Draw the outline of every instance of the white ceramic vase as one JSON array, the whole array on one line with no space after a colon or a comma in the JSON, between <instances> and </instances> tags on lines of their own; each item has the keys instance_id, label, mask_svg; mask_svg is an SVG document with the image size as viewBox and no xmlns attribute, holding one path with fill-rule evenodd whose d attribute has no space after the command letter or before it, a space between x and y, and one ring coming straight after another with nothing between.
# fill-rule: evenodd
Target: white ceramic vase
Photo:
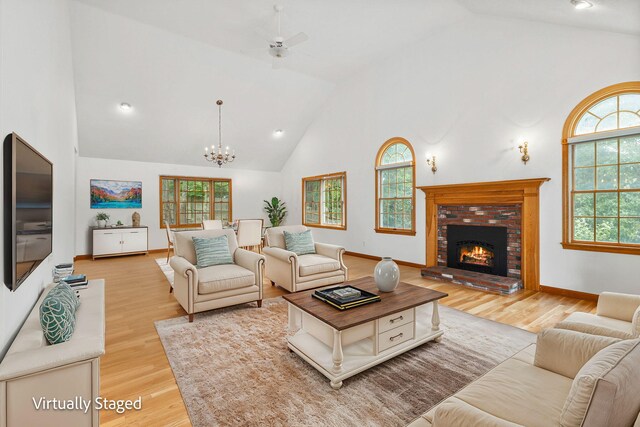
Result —
<instances>
[{"instance_id":1,"label":"white ceramic vase","mask_svg":"<svg viewBox=\"0 0 640 427\"><path fill-rule=\"evenodd\" d=\"M383 257L381 261L376 266L374 272L374 280L378 288L382 292L392 292L398 285L400 278L400 271L398 265L389 257Z\"/></svg>"},{"instance_id":2,"label":"white ceramic vase","mask_svg":"<svg viewBox=\"0 0 640 427\"><path fill-rule=\"evenodd\" d=\"M104 220L97 220L97 223L98 227L103 228L107 227L106 226L106 221Z\"/></svg>"}]
</instances>

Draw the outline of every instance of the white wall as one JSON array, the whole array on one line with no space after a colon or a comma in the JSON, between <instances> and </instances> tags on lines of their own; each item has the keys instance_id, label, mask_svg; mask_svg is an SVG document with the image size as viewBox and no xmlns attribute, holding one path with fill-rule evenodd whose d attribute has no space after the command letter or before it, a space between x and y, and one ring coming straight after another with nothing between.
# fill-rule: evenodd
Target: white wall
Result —
<instances>
[{"instance_id":1,"label":"white wall","mask_svg":"<svg viewBox=\"0 0 640 427\"><path fill-rule=\"evenodd\" d=\"M74 174L75 156L74 149L77 145L75 103L69 25L69 3L64 0L0 0L0 135L3 139L9 132L16 132L51 161L54 166L53 254L41 264L15 292L10 292L4 285L0 287L0 358L4 355L15 334L31 309L45 284L51 282L51 267L56 263L72 259L74 252ZM0 274L4 277L3 265L0 265ZM0 259L4 256L0 246Z\"/></svg>"},{"instance_id":2,"label":"white wall","mask_svg":"<svg viewBox=\"0 0 640 427\"><path fill-rule=\"evenodd\" d=\"M377 151L383 142L394 136L406 137L413 145L418 158L417 185L426 185L543 177L552 178L541 189L541 282L545 285L597 293L604 290L637 292L640 257L635 256L563 250L561 246L561 133L564 120L577 103L597 89L619 82L638 80L640 68L640 37L592 31L519 20L473 16L417 44L403 49L391 57L371 66L339 87L320 115L310 127L283 169L283 196L295 210L290 222L301 222L300 177L346 170L348 175L348 231L314 229L317 240L345 245L348 250L419 263L425 262L425 222L424 193L417 191L417 234L414 238L374 233L374 162ZM520 161L516 146L522 137L530 142L531 160L526 166ZM437 154L439 170L434 176L424 161L427 153Z\"/></svg>"},{"instance_id":3,"label":"white wall","mask_svg":"<svg viewBox=\"0 0 640 427\"><path fill-rule=\"evenodd\" d=\"M79 157L77 167L76 194L76 216L77 220L76 231L76 255L90 254L92 249L89 230L89 226L95 225L95 216L100 210L110 214L110 223L116 223L118 219L128 226L132 221L131 216L136 210L141 216L141 224L149 226L149 249L161 249L167 247L166 231L161 226L159 216L159 175L232 178L233 219L248 219L265 218L265 224L269 225L268 219L262 209L264 200L281 194L281 184L280 173L272 172L231 169L228 165L221 168L212 165L199 167L180 165ZM142 209L116 209L98 210L90 208L90 179L101 179L142 181Z\"/></svg>"}]
</instances>

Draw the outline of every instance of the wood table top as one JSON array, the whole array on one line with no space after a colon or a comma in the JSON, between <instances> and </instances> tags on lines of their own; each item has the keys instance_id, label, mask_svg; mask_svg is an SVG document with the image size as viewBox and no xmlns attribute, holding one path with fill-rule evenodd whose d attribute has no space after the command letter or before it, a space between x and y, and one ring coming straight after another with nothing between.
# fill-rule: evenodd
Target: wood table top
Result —
<instances>
[{"instance_id":1,"label":"wood table top","mask_svg":"<svg viewBox=\"0 0 640 427\"><path fill-rule=\"evenodd\" d=\"M285 300L302 310L317 318L337 330L344 330L385 316L447 297L448 294L427 288L400 282L394 292L380 292L376 286L372 276L345 282L339 286L352 286L381 296L381 302L372 303L342 311L312 296L316 289L283 295Z\"/></svg>"}]
</instances>

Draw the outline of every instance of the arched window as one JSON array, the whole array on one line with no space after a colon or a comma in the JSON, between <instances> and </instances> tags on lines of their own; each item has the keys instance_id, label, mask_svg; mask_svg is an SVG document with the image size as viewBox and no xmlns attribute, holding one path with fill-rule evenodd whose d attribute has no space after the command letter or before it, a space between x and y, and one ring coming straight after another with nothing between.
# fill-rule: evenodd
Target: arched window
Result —
<instances>
[{"instance_id":1,"label":"arched window","mask_svg":"<svg viewBox=\"0 0 640 427\"><path fill-rule=\"evenodd\" d=\"M376 232L409 235L415 235L415 155L411 144L405 139L397 137L384 142L376 157L376 176L375 180L376 190Z\"/></svg>"},{"instance_id":2,"label":"arched window","mask_svg":"<svg viewBox=\"0 0 640 427\"><path fill-rule=\"evenodd\" d=\"M570 249L636 254L640 254L640 82L628 82L607 87L589 96L574 109L566 120L563 132L563 248Z\"/></svg>"}]
</instances>

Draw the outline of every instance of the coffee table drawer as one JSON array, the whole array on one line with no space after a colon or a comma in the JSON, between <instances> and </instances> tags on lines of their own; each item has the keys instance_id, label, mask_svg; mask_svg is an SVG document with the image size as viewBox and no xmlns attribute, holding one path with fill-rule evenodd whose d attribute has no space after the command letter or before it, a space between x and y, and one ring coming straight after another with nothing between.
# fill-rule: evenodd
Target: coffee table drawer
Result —
<instances>
[{"instance_id":1,"label":"coffee table drawer","mask_svg":"<svg viewBox=\"0 0 640 427\"><path fill-rule=\"evenodd\" d=\"M412 308L407 310L406 310L390 315L378 319L378 329L379 333L385 332L392 329L397 327L414 321L414 309Z\"/></svg>"},{"instance_id":2,"label":"coffee table drawer","mask_svg":"<svg viewBox=\"0 0 640 427\"><path fill-rule=\"evenodd\" d=\"M378 346L378 351L381 352L399 344L414 338L414 326L413 322L406 324L385 332L379 335Z\"/></svg>"}]
</instances>

